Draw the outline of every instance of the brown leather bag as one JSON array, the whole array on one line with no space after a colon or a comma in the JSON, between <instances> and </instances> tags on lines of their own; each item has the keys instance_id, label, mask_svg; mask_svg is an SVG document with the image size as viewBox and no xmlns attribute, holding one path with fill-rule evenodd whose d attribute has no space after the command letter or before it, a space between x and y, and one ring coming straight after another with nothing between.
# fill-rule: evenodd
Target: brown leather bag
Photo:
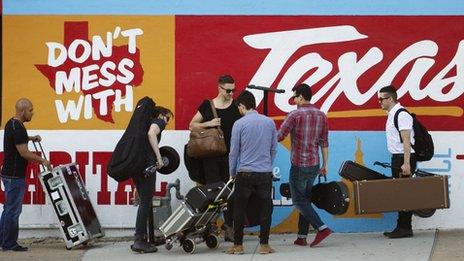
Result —
<instances>
[{"instance_id":1,"label":"brown leather bag","mask_svg":"<svg viewBox=\"0 0 464 261\"><path fill-rule=\"evenodd\" d=\"M205 129L201 130L195 130L190 132L190 137L189 141L187 145L187 153L189 157L200 159L205 158L220 156L226 155L227 151L223 132L219 125L218 127ZM214 118L218 118L217 112L212 101L210 99L210 103Z\"/></svg>"}]
</instances>

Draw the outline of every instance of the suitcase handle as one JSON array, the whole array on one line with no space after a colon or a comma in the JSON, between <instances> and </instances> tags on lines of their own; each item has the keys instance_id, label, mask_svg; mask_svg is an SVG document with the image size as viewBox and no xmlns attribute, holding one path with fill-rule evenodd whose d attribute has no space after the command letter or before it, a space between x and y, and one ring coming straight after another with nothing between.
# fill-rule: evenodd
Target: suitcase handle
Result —
<instances>
[{"instance_id":1,"label":"suitcase handle","mask_svg":"<svg viewBox=\"0 0 464 261\"><path fill-rule=\"evenodd\" d=\"M36 152L41 153L44 159L48 161L48 160L42 146L40 141L36 141L32 140L32 142ZM41 167L42 166L44 172L47 171L47 170L43 164L42 163L39 163ZM40 152L38 149L36 143L38 143L40 148Z\"/></svg>"},{"instance_id":2,"label":"suitcase handle","mask_svg":"<svg viewBox=\"0 0 464 261\"><path fill-rule=\"evenodd\" d=\"M420 177L429 176L435 176L436 174L428 172L418 169L417 169L411 174L413 174ZM384 168L392 168L391 164L387 163L380 162L376 161L375 163L374 161L374 165L378 165ZM393 168L396 169L401 169L399 168Z\"/></svg>"},{"instance_id":3,"label":"suitcase handle","mask_svg":"<svg viewBox=\"0 0 464 261\"><path fill-rule=\"evenodd\" d=\"M219 199L226 190L227 189L228 189L230 184L234 182L234 180L230 179L229 180L224 186L218 194L215 199L215 201L218 201ZM231 191L228 196L227 199L231 198L230 197L233 193L235 189L235 183L234 186L233 186Z\"/></svg>"},{"instance_id":4,"label":"suitcase handle","mask_svg":"<svg viewBox=\"0 0 464 261\"><path fill-rule=\"evenodd\" d=\"M321 176L325 177L324 178L324 182L327 182L327 177L324 175L318 175L318 183L321 183Z\"/></svg>"}]
</instances>

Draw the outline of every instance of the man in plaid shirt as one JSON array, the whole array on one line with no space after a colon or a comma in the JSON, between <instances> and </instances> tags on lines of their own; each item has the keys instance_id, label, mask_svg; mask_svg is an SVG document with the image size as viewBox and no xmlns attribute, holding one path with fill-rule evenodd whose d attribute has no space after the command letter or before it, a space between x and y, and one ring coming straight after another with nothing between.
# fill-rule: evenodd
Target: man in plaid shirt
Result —
<instances>
[{"instance_id":1,"label":"man in plaid shirt","mask_svg":"<svg viewBox=\"0 0 464 261\"><path fill-rule=\"evenodd\" d=\"M291 165L289 181L293 204L300 211L298 226L298 236L294 244L302 246L308 245L306 239L310 224L318 230L315 239L310 245L312 247L317 245L333 232L322 222L322 221L314 209L311 204L311 191L314 181L318 174L327 175L328 159L328 129L327 118L325 114L310 103L312 92L310 87L306 84L299 84L292 89L293 93L293 98L298 107L297 109L289 113L281 126L277 136L279 143L291 132ZM321 169L318 148L321 147L323 160Z\"/></svg>"}]
</instances>

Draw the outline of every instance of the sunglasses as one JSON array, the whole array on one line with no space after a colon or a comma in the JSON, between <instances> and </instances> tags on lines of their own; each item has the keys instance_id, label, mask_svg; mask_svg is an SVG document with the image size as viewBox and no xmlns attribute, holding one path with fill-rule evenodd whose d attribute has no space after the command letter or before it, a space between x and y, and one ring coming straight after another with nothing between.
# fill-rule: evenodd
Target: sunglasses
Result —
<instances>
[{"instance_id":1,"label":"sunglasses","mask_svg":"<svg viewBox=\"0 0 464 261\"><path fill-rule=\"evenodd\" d=\"M383 102L381 101L391 98L391 96L387 97L378 97L379 102Z\"/></svg>"},{"instance_id":2,"label":"sunglasses","mask_svg":"<svg viewBox=\"0 0 464 261\"><path fill-rule=\"evenodd\" d=\"M221 86L219 87L227 92L225 93L228 93L229 94L234 92L236 90L234 89L227 89Z\"/></svg>"}]
</instances>

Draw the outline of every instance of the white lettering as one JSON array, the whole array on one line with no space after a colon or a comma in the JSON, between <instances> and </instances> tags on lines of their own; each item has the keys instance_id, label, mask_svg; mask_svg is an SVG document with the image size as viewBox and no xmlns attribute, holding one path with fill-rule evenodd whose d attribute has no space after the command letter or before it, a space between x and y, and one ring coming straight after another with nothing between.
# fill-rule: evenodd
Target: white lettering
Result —
<instances>
[{"instance_id":1,"label":"white lettering","mask_svg":"<svg viewBox=\"0 0 464 261\"><path fill-rule=\"evenodd\" d=\"M49 52L48 55L48 65L53 67L57 67L61 65L65 62L67 56L67 52L65 47L62 44L54 42L47 42L46 44L48 48ZM59 52L58 57L56 57L56 51L58 51Z\"/></svg>"}]
</instances>

